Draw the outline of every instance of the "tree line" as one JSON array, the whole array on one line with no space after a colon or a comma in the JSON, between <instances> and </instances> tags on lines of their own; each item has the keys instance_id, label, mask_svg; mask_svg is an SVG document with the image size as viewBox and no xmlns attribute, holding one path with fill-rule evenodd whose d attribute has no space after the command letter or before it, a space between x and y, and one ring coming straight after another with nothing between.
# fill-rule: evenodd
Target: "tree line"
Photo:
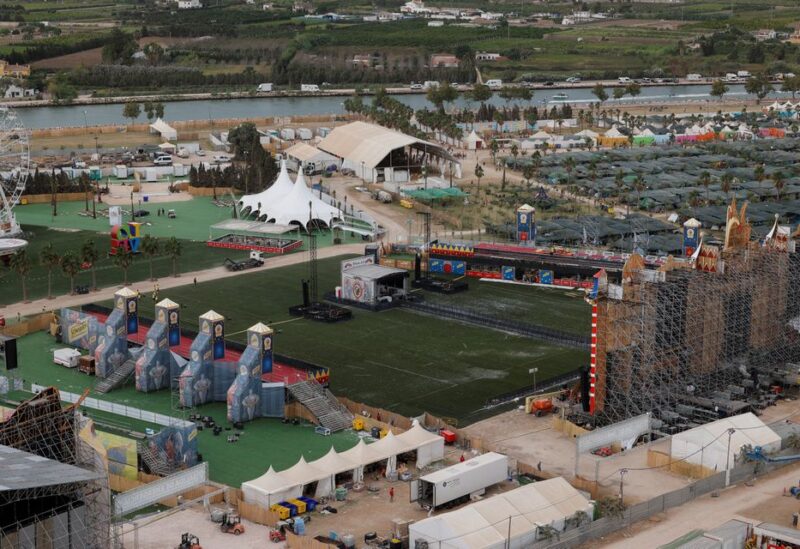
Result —
<instances>
[{"instance_id":1,"label":"tree line","mask_svg":"<svg viewBox=\"0 0 800 549\"><path fill-rule=\"evenodd\" d=\"M60 270L65 277L69 278L71 296L76 292L75 278L81 271L90 270L92 279L91 289L97 291L96 272L96 265L101 256L94 240L88 239L77 249L68 249L59 254L52 243L45 244L36 257L29 253L27 249L23 249L12 255L8 263L9 268L20 277L24 302L29 302L27 280L35 263L47 270L47 299L53 299L52 284L54 272ZM177 261L182 254L182 242L174 237L162 239L145 234L141 242L141 255L148 260L150 280L155 280L153 268L153 258L160 256L170 257L172 263L172 276L178 276ZM128 248L120 247L112 258L112 264L123 272L123 285L128 285L128 272L136 257Z\"/></svg>"}]
</instances>

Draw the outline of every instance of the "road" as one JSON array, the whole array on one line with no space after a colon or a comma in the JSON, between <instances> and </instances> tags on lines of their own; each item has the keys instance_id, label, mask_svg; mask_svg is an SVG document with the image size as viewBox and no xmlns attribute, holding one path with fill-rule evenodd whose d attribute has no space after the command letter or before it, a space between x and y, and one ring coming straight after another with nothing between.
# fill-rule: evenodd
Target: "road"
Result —
<instances>
[{"instance_id":1,"label":"road","mask_svg":"<svg viewBox=\"0 0 800 549\"><path fill-rule=\"evenodd\" d=\"M201 282L237 276L302 263L308 261L308 252L301 252L287 255L268 258L263 266L258 268L235 272L229 271L223 267L217 267L205 270L182 273L177 277L170 277L158 279L159 290L163 291L172 288ZM114 293L122 287L117 285L101 288L97 291L82 295L66 295L58 296L53 299L41 299L27 303L20 302L4 307L0 306L0 313L12 320L21 316L25 316L58 309L65 307L73 307L95 302L112 299ZM323 248L318 251L318 258L323 259L346 254L364 254L364 244L349 244ZM153 292L155 282L147 280L131 283L128 287L143 294Z\"/></svg>"},{"instance_id":2,"label":"road","mask_svg":"<svg viewBox=\"0 0 800 549\"><path fill-rule=\"evenodd\" d=\"M741 518L757 522L762 520L747 515L759 507L768 508L781 498L786 487L796 485L800 468L800 463L785 467L755 481L752 486L742 484L721 492L718 497L713 497L709 494L659 515L657 520L652 519L640 522L608 538L586 544L586 547L613 547L617 549L637 549L645 547L657 547L667 543L695 529L712 529L733 518ZM791 516L787 515L781 522L784 526L790 526Z\"/></svg>"}]
</instances>

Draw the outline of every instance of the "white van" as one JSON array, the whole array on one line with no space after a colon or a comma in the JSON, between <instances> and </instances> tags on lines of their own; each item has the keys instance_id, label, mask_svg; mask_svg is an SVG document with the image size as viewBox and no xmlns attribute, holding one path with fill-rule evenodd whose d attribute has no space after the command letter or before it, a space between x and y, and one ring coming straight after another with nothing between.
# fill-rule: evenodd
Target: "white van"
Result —
<instances>
[{"instance_id":1,"label":"white van","mask_svg":"<svg viewBox=\"0 0 800 549\"><path fill-rule=\"evenodd\" d=\"M319 86L315 84L301 84L301 86L300 91L305 92L319 92L320 90Z\"/></svg>"},{"instance_id":2,"label":"white van","mask_svg":"<svg viewBox=\"0 0 800 549\"><path fill-rule=\"evenodd\" d=\"M273 90L273 84L271 83L262 83L257 86L257 92L272 92Z\"/></svg>"},{"instance_id":3,"label":"white van","mask_svg":"<svg viewBox=\"0 0 800 549\"><path fill-rule=\"evenodd\" d=\"M500 79L491 79L486 81L486 86L490 88L491 89L501 89L503 86L503 81Z\"/></svg>"},{"instance_id":4,"label":"white van","mask_svg":"<svg viewBox=\"0 0 800 549\"><path fill-rule=\"evenodd\" d=\"M628 77L620 77L619 76L618 81L620 84L628 84L632 83L632 79Z\"/></svg>"},{"instance_id":5,"label":"white van","mask_svg":"<svg viewBox=\"0 0 800 549\"><path fill-rule=\"evenodd\" d=\"M686 75L686 80L689 81L701 81L703 76L697 73L691 73Z\"/></svg>"},{"instance_id":6,"label":"white van","mask_svg":"<svg viewBox=\"0 0 800 549\"><path fill-rule=\"evenodd\" d=\"M439 88L440 85L438 81L425 81L423 84L423 89L426 90L433 88Z\"/></svg>"},{"instance_id":7,"label":"white van","mask_svg":"<svg viewBox=\"0 0 800 549\"><path fill-rule=\"evenodd\" d=\"M737 72L737 76L742 79L746 79L751 77L752 76L750 72L745 70L741 70Z\"/></svg>"},{"instance_id":8,"label":"white van","mask_svg":"<svg viewBox=\"0 0 800 549\"><path fill-rule=\"evenodd\" d=\"M723 79L724 81L731 82L737 82L739 79L738 75L734 73L727 73Z\"/></svg>"}]
</instances>

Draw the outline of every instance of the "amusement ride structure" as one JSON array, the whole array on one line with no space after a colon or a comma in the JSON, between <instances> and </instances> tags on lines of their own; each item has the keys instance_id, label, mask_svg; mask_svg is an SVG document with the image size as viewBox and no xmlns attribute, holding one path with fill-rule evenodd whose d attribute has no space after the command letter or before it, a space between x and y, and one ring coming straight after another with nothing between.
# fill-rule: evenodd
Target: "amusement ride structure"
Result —
<instances>
[{"instance_id":1,"label":"amusement ride structure","mask_svg":"<svg viewBox=\"0 0 800 549\"><path fill-rule=\"evenodd\" d=\"M13 110L3 106L0 110L0 256L11 254L26 246L27 242L16 237L21 234L21 229L15 217L13 209L19 202L28 180L30 163L29 137L27 132Z\"/></svg>"}]
</instances>

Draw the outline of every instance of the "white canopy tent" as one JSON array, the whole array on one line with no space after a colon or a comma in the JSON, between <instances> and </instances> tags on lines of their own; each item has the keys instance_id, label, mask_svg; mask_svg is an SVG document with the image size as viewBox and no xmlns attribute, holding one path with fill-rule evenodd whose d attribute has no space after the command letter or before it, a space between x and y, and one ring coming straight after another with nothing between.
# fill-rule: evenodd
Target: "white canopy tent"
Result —
<instances>
[{"instance_id":1,"label":"white canopy tent","mask_svg":"<svg viewBox=\"0 0 800 549\"><path fill-rule=\"evenodd\" d=\"M591 521L593 508L592 503L584 497L561 476L541 482L532 483L456 510L419 521L410 526L409 546L414 547L417 541L427 541L430 547L442 547L464 549L492 549L529 547L536 541L539 528L547 526L560 530L564 529L567 519L579 512L584 512Z\"/></svg>"},{"instance_id":2,"label":"white canopy tent","mask_svg":"<svg viewBox=\"0 0 800 549\"><path fill-rule=\"evenodd\" d=\"M164 141L173 141L177 140L177 130L167 124L163 119L159 118L149 126L150 130L150 133L158 133Z\"/></svg>"},{"instance_id":3,"label":"white canopy tent","mask_svg":"<svg viewBox=\"0 0 800 549\"><path fill-rule=\"evenodd\" d=\"M469 150L484 149L485 145L484 141L473 129L468 136L464 139L465 147Z\"/></svg>"},{"instance_id":4,"label":"white canopy tent","mask_svg":"<svg viewBox=\"0 0 800 549\"><path fill-rule=\"evenodd\" d=\"M676 460L684 460L718 472L734 466L734 458L739 454L742 447L746 445L753 447L760 446L765 454L779 450L781 446L781 438L752 413L747 413L722 419L673 435L671 442L671 459ZM730 450L728 450L729 429L735 430L730 437Z\"/></svg>"},{"instance_id":5,"label":"white canopy tent","mask_svg":"<svg viewBox=\"0 0 800 549\"><path fill-rule=\"evenodd\" d=\"M434 462L444 459L444 438L425 429L415 419L413 427L396 437L404 443L411 447L415 447L417 452L416 467L420 469Z\"/></svg>"},{"instance_id":6,"label":"white canopy tent","mask_svg":"<svg viewBox=\"0 0 800 549\"><path fill-rule=\"evenodd\" d=\"M277 473L271 468L263 475L253 480L242 483L242 490L246 501L268 507L273 504L302 495L304 487L316 481L315 498L327 496L334 492L336 485L336 476L345 473L352 473L352 481L363 481L365 466L386 461L386 474L396 471L397 456L409 452L417 452L417 467L421 468L434 461L443 459L444 449L444 438L427 431L416 422L411 429L400 435L395 435L390 432L383 438L371 444L366 444L362 438L353 448L339 453L332 447L325 456L309 463L302 457L293 467Z\"/></svg>"},{"instance_id":7,"label":"white canopy tent","mask_svg":"<svg viewBox=\"0 0 800 549\"><path fill-rule=\"evenodd\" d=\"M340 219L344 216L340 210L323 201L308 188L302 171L300 171L291 190L283 199L271 206L267 206L267 221L281 225L299 225L307 228L311 222L323 222L326 226L330 226L334 220Z\"/></svg>"},{"instance_id":8,"label":"white canopy tent","mask_svg":"<svg viewBox=\"0 0 800 549\"><path fill-rule=\"evenodd\" d=\"M252 214L258 217L266 216L273 208L271 207L285 198L293 188L293 183L289 176L285 160L281 162L280 172L275 182L269 187L260 193L243 196L239 203L240 212L244 215Z\"/></svg>"}]
</instances>

